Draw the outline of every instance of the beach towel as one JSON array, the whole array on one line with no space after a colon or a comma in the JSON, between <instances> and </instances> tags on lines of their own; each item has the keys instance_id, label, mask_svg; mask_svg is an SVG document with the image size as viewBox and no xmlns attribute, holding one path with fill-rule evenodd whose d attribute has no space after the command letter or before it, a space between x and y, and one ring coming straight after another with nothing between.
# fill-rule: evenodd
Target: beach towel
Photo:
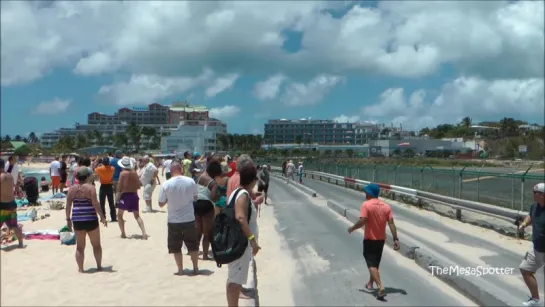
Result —
<instances>
[{"instance_id":1,"label":"beach towel","mask_svg":"<svg viewBox=\"0 0 545 307\"><path fill-rule=\"evenodd\" d=\"M59 235L43 234L27 234L29 235L24 235L24 238L27 240L58 240L60 239Z\"/></svg>"},{"instance_id":2,"label":"beach towel","mask_svg":"<svg viewBox=\"0 0 545 307\"><path fill-rule=\"evenodd\" d=\"M27 199L16 199L15 202L17 203L17 207L21 207L29 205L29 203Z\"/></svg>"}]
</instances>

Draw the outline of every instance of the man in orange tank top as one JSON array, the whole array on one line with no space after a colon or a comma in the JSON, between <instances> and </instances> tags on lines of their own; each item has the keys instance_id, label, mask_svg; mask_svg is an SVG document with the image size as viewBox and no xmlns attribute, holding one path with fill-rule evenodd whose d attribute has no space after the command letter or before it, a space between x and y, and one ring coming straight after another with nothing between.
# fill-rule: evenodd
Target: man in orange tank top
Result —
<instances>
[{"instance_id":1,"label":"man in orange tank top","mask_svg":"<svg viewBox=\"0 0 545 307\"><path fill-rule=\"evenodd\" d=\"M369 290L373 289L373 285L375 282L378 288L377 299L383 300L386 295L384 291L384 287L381 281L379 271L379 267L381 260L386 237L386 225L388 224L394 240L394 250L399 250L399 243L392 213L391 207L379 199L380 188L377 184L371 183L363 188L366 195L366 201L364 201L361 207L359 220L353 226L348 229L348 234L364 226L363 254L370 273L370 278L365 288Z\"/></svg>"}]
</instances>

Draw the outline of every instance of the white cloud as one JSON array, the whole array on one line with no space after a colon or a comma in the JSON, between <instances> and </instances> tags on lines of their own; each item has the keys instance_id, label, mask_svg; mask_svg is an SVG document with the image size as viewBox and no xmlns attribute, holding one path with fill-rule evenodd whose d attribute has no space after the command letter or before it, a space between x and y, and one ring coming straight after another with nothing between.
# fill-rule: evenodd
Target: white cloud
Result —
<instances>
[{"instance_id":1,"label":"white cloud","mask_svg":"<svg viewBox=\"0 0 545 307\"><path fill-rule=\"evenodd\" d=\"M360 116L355 115L353 116L348 116L343 114L339 116L332 119L338 123L350 123L357 122L360 120Z\"/></svg>"},{"instance_id":2,"label":"white cloud","mask_svg":"<svg viewBox=\"0 0 545 307\"><path fill-rule=\"evenodd\" d=\"M232 88L239 77L239 76L240 75L232 73L234 74L229 74L225 76L217 78L214 83L214 84L207 88L205 92L206 96L210 98L216 96L222 92L223 92Z\"/></svg>"},{"instance_id":3,"label":"white cloud","mask_svg":"<svg viewBox=\"0 0 545 307\"><path fill-rule=\"evenodd\" d=\"M494 120L503 117L528 118L535 118L536 114L542 114L545 108L543 79L515 80L503 80L489 81L473 77L461 77L443 85L438 95L429 95L422 89L406 94L402 88L388 89L382 93L377 103L362 108L362 117L378 118L383 121L391 121L395 124L402 124L406 128L414 129L446 123L456 124L459 119L470 115L475 121Z\"/></svg>"},{"instance_id":4,"label":"white cloud","mask_svg":"<svg viewBox=\"0 0 545 307\"><path fill-rule=\"evenodd\" d=\"M64 113L67 109L70 106L71 102L70 100L63 100L58 98L52 99L54 100L40 102L31 112L32 114L41 115L53 115L57 114Z\"/></svg>"},{"instance_id":5,"label":"white cloud","mask_svg":"<svg viewBox=\"0 0 545 307\"><path fill-rule=\"evenodd\" d=\"M240 111L240 108L236 106L231 105L227 105L222 107L216 108L211 108L209 111L209 115L210 117L223 120L232 118L236 116Z\"/></svg>"},{"instance_id":6,"label":"white cloud","mask_svg":"<svg viewBox=\"0 0 545 307\"><path fill-rule=\"evenodd\" d=\"M316 104L320 101L339 83L343 80L344 77L321 74L316 77L306 84L300 83L292 83L287 86L281 98L286 106L307 106Z\"/></svg>"},{"instance_id":7,"label":"white cloud","mask_svg":"<svg viewBox=\"0 0 545 307\"><path fill-rule=\"evenodd\" d=\"M327 9L347 9L351 1L319 1L269 2L233 1L229 2L177 1L141 1L137 2L115 1L60 1L50 2L28 1L1 1L2 72L2 86L28 82L43 77L55 68L68 67L83 75L122 71L137 75L154 75L171 78L198 75L205 66L222 75L236 71L242 75L258 72L269 74L281 71L288 75L317 74L347 75L351 73L373 73L402 77L419 77L433 75L442 64L449 64L465 75L474 75L490 80L544 78L544 9L541 1L435 1L382 1L377 8L354 6L341 18L333 18ZM285 29L302 32L302 50L294 54L282 50L286 40Z\"/></svg>"},{"instance_id":8,"label":"white cloud","mask_svg":"<svg viewBox=\"0 0 545 307\"><path fill-rule=\"evenodd\" d=\"M257 83L254 88L253 93L256 98L260 100L270 100L275 99L278 95L280 91L281 86L287 79L285 75L281 74L277 74L268 78L267 80Z\"/></svg>"}]
</instances>

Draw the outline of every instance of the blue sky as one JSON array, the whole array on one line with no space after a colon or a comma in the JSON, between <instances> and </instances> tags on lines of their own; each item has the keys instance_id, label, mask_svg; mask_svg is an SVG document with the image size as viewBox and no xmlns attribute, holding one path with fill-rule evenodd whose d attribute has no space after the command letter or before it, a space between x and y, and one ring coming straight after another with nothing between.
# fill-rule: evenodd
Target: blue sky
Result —
<instances>
[{"instance_id":1,"label":"blue sky","mask_svg":"<svg viewBox=\"0 0 545 307\"><path fill-rule=\"evenodd\" d=\"M543 7L526 9L534 4L500 2L481 4L439 2L432 8L425 2L376 2L364 4L357 2L314 2L267 3L265 7L243 2L198 4L162 3L150 11L145 2L88 4L83 2L49 7L47 11L30 2L2 3L2 60L12 64L2 65L1 118L1 135L24 135L30 132L42 133L84 122L89 112L113 113L121 107L143 105L155 102L169 104L173 101L188 99L190 103L207 106L228 124L229 133L262 133L266 119L311 117L316 119L363 120L400 124L413 129L445 123L455 123L464 116L471 116L475 121L494 120L507 116L543 124L543 64L543 42ZM35 27L20 27L15 20L32 13ZM174 11L184 17L184 10L204 15L169 19L165 12ZM148 20L130 19L131 12L149 11ZM119 11L128 11L126 20L104 20ZM468 16L468 10L476 13L461 24L458 15ZM521 28L514 32L509 22L518 22ZM203 31L186 30L190 25ZM443 24L436 24L439 15ZM485 19L493 13L498 17Z\"/></svg>"}]
</instances>

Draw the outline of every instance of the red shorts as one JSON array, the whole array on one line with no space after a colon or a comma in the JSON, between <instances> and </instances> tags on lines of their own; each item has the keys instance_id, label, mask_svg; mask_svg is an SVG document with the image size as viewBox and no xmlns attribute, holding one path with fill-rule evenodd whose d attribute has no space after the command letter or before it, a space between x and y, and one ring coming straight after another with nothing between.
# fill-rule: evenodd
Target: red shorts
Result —
<instances>
[{"instance_id":1,"label":"red shorts","mask_svg":"<svg viewBox=\"0 0 545 307\"><path fill-rule=\"evenodd\" d=\"M59 187L60 183L60 178L62 177L58 176L51 176L52 183L52 187L55 188Z\"/></svg>"}]
</instances>

